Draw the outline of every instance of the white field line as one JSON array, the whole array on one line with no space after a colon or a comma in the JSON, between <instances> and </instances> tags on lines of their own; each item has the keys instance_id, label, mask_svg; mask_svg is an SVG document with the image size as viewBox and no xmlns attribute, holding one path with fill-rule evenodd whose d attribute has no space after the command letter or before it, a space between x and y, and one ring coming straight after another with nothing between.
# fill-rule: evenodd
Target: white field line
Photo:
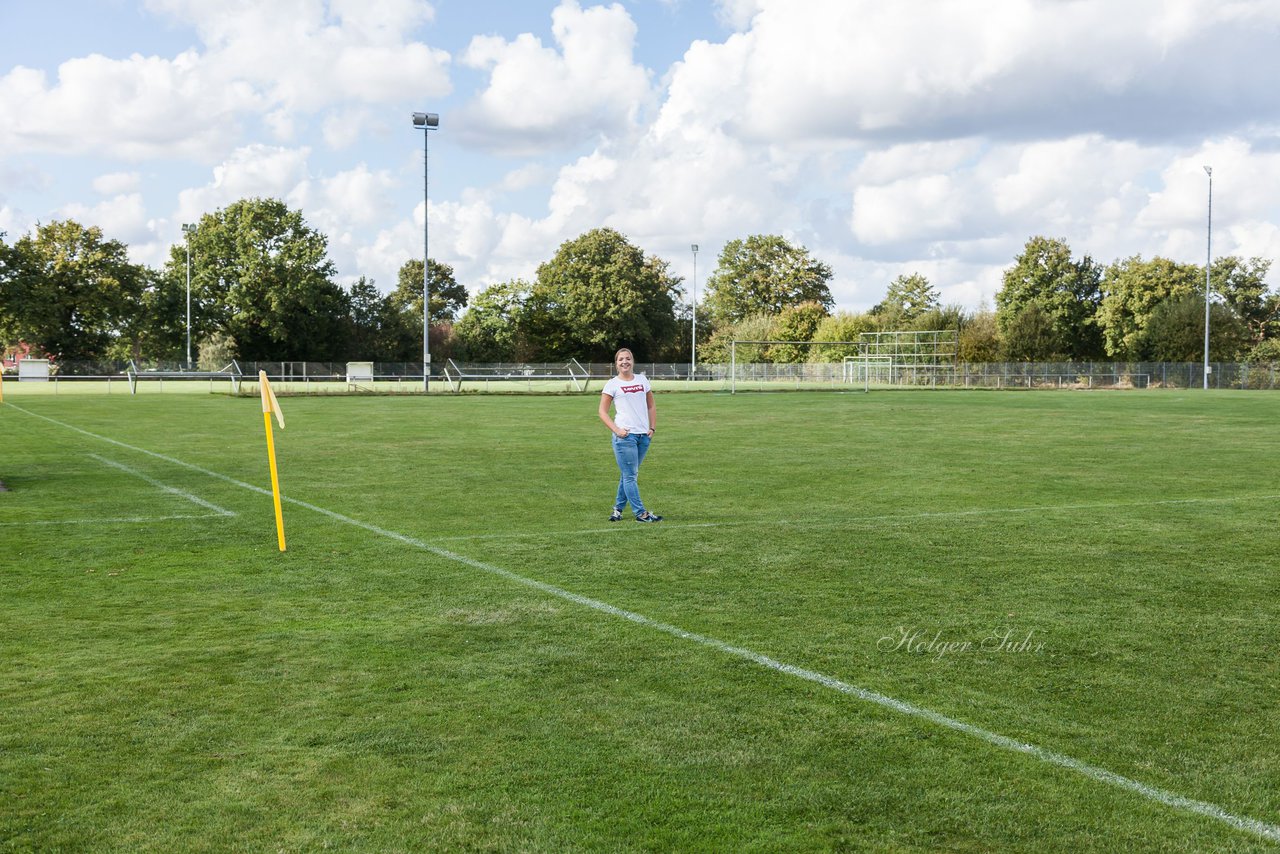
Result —
<instances>
[{"instance_id":1,"label":"white field line","mask_svg":"<svg viewBox=\"0 0 1280 854\"><path fill-rule=\"evenodd\" d=\"M192 494L172 486L163 483L142 472L121 463L90 453L89 457L103 464L124 472L141 480L167 493L175 495L222 516L233 517L237 515L235 512L221 507Z\"/></svg>"},{"instance_id":2,"label":"white field line","mask_svg":"<svg viewBox=\"0 0 1280 854\"><path fill-rule=\"evenodd\" d=\"M781 526L797 528L822 529L886 523L910 523L922 520L1023 514L1040 512L1059 513L1177 505L1217 504L1280 499L1280 493L1242 495L1223 497L1196 497L1173 499L1157 499L1141 501L997 508L841 517L825 521L789 519L755 520L732 520L682 523L666 520L658 526L658 530L678 530L744 526L755 527ZM505 539L531 539L592 535L630 529L625 519L620 523L585 529L532 532L510 532L432 537L432 542L452 542Z\"/></svg>"},{"instance_id":3,"label":"white field line","mask_svg":"<svg viewBox=\"0 0 1280 854\"><path fill-rule=\"evenodd\" d=\"M89 526L97 525L136 524L150 523L163 521L217 518L222 518L225 514L215 513L207 514L180 514L160 516L74 519L60 520L38 520L11 522L0 522L0 527L51 526L56 525Z\"/></svg>"},{"instance_id":4,"label":"white field line","mask_svg":"<svg viewBox=\"0 0 1280 854\"><path fill-rule=\"evenodd\" d=\"M1186 797L1138 781L1060 753L1013 739L917 705L850 684L830 676L776 660L758 652L686 630L480 561L406 535L384 529L300 500L282 496L282 500L333 519L544 593L759 665L777 672L814 683L892 711L968 735L1008 751L1030 756L1042 762L1071 770L1091 779L1111 785L1172 808L1206 817L1272 842L1280 842L1280 825L1234 814L1215 804ZM108 438L15 406L19 411L89 437L175 464L263 495L271 495L270 491L184 461Z\"/></svg>"}]
</instances>

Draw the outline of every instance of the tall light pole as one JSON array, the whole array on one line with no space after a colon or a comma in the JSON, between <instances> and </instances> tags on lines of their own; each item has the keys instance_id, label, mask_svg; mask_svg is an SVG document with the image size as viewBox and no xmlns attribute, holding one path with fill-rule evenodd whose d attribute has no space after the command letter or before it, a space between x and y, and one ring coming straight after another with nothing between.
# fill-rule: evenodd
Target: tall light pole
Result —
<instances>
[{"instance_id":1,"label":"tall light pole","mask_svg":"<svg viewBox=\"0 0 1280 854\"><path fill-rule=\"evenodd\" d=\"M697 254L700 247L696 244L692 244L691 249L693 256L693 289L691 309L692 319L692 335L690 381L693 381L696 370L696 329L697 321L696 317L697 299Z\"/></svg>"},{"instance_id":2,"label":"tall light pole","mask_svg":"<svg viewBox=\"0 0 1280 854\"><path fill-rule=\"evenodd\" d=\"M191 370L192 366L191 343L191 238L196 229L195 224L183 223L182 230L185 238L187 254L186 275L186 370Z\"/></svg>"},{"instance_id":3,"label":"tall light pole","mask_svg":"<svg viewBox=\"0 0 1280 854\"><path fill-rule=\"evenodd\" d=\"M429 130L439 126L439 115L434 113L414 112L412 118L414 127L423 129L424 135L424 220L423 327L423 392L429 391L430 356L429 347L429 195Z\"/></svg>"},{"instance_id":4,"label":"tall light pole","mask_svg":"<svg viewBox=\"0 0 1280 854\"><path fill-rule=\"evenodd\" d=\"M1204 350L1203 387L1206 391L1209 387L1209 345L1210 323L1210 283L1212 232L1212 166L1203 166L1209 180L1208 191L1208 215L1206 267L1205 304Z\"/></svg>"}]
</instances>

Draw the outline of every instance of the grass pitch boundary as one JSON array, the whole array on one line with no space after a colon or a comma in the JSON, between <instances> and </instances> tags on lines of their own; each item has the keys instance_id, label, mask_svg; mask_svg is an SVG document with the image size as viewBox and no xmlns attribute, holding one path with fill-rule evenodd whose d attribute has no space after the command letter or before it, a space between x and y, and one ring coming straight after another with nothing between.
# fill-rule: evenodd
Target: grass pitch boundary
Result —
<instances>
[{"instance_id":1,"label":"grass pitch boundary","mask_svg":"<svg viewBox=\"0 0 1280 854\"><path fill-rule=\"evenodd\" d=\"M166 493L174 495L211 511L216 515L227 517L234 517L238 515L236 512L219 506L188 492L166 484L142 472L116 461L90 453L89 457L102 464L126 473L147 483Z\"/></svg>"},{"instance_id":2,"label":"grass pitch boundary","mask_svg":"<svg viewBox=\"0 0 1280 854\"><path fill-rule=\"evenodd\" d=\"M898 713L976 738L1008 752L1027 755L1043 763L1070 770L1095 781L1104 783L1171 808L1206 817L1271 842L1280 842L1280 825L1237 815L1213 803L1189 798L1133 779L1067 755L996 733L935 711L852 684L825 674L782 662L758 652L694 632L594 599L375 525L287 496L280 496L283 501L358 528L558 598L750 662L782 674L813 683ZM188 469L262 495L271 495L271 491L167 455L128 444L7 403L20 412L94 439Z\"/></svg>"}]
</instances>

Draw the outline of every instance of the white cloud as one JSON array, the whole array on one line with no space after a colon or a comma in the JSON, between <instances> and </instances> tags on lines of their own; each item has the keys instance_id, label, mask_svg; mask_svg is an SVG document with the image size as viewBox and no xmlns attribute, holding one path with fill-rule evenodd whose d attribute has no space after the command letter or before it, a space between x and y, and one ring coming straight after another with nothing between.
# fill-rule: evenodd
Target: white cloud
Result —
<instances>
[{"instance_id":1,"label":"white cloud","mask_svg":"<svg viewBox=\"0 0 1280 854\"><path fill-rule=\"evenodd\" d=\"M104 195L112 195L121 194L137 188L141 177L137 172L117 172L99 176L93 180L92 186L95 191Z\"/></svg>"},{"instance_id":2,"label":"white cloud","mask_svg":"<svg viewBox=\"0 0 1280 854\"><path fill-rule=\"evenodd\" d=\"M319 0L261 3L254 0L151 0L148 6L198 30L204 42L203 50L189 49L172 58L135 54L121 60L95 54L62 62L52 83L43 71L17 66L0 78L0 148L13 152L103 153L128 160L167 158L214 159L234 144L245 125L261 117L278 140L292 140L300 116L342 104L386 104L424 95L441 96L449 92L448 53L405 38L407 32L433 16L431 5L409 0L382 0L372 4L335 0L330 8Z\"/></svg>"},{"instance_id":3,"label":"white cloud","mask_svg":"<svg viewBox=\"0 0 1280 854\"><path fill-rule=\"evenodd\" d=\"M539 163L530 163L509 172L501 179L500 188L507 191L517 192L548 182L548 170Z\"/></svg>"},{"instance_id":4,"label":"white cloud","mask_svg":"<svg viewBox=\"0 0 1280 854\"><path fill-rule=\"evenodd\" d=\"M854 193L852 228L854 236L866 244L896 243L905 240L930 240L953 237L965 221L965 214L974 207L974 202L949 174L934 173L902 178L886 186L861 188Z\"/></svg>"},{"instance_id":5,"label":"white cloud","mask_svg":"<svg viewBox=\"0 0 1280 854\"><path fill-rule=\"evenodd\" d=\"M362 107L353 109L333 111L326 116L323 122L323 137L328 147L335 150L341 150L351 148L360 140L370 124L370 112Z\"/></svg>"},{"instance_id":6,"label":"white cloud","mask_svg":"<svg viewBox=\"0 0 1280 854\"><path fill-rule=\"evenodd\" d=\"M149 6L195 28L208 48L202 62L215 80L247 81L267 102L289 110L314 111L338 102L386 103L418 95L440 96L450 90L447 69L449 54L418 42L405 41L405 33L433 17L432 7L427 3L393 0L364 4L343 0L277 0L268 4L250 0L150 0Z\"/></svg>"},{"instance_id":7,"label":"white cloud","mask_svg":"<svg viewBox=\"0 0 1280 854\"><path fill-rule=\"evenodd\" d=\"M309 149L291 149L259 145L250 145L236 150L227 161L214 168L212 181L203 187L180 191L176 222L194 222L203 214L217 210L243 198L269 198L286 199L298 191L307 179Z\"/></svg>"},{"instance_id":8,"label":"white cloud","mask_svg":"<svg viewBox=\"0 0 1280 854\"><path fill-rule=\"evenodd\" d=\"M1167 235L1159 250L1177 260L1194 260L1203 255L1207 238L1209 178L1202 167L1208 165L1213 167L1214 219L1214 256L1233 254L1280 259L1280 241L1276 240L1276 199L1280 197L1280 151L1255 152L1247 142L1236 137L1203 146L1200 150L1172 158L1161 172L1162 188L1149 194L1148 203L1135 215L1136 224L1147 230Z\"/></svg>"},{"instance_id":9,"label":"white cloud","mask_svg":"<svg viewBox=\"0 0 1280 854\"><path fill-rule=\"evenodd\" d=\"M28 231L33 224L29 219L8 205L0 205L0 234L6 235L7 239L11 240L16 239L17 235Z\"/></svg>"},{"instance_id":10,"label":"white cloud","mask_svg":"<svg viewBox=\"0 0 1280 854\"><path fill-rule=\"evenodd\" d=\"M498 36L475 36L460 59L463 65L488 72L488 86L462 113L459 124L472 136L508 150L536 150L543 147L572 145L597 133L619 133L634 125L642 109L650 103L652 95L648 72L633 60L637 26L620 4L583 9L575 0L563 0L552 13L553 38L559 50L547 46L528 32L509 42Z\"/></svg>"},{"instance_id":11,"label":"white cloud","mask_svg":"<svg viewBox=\"0 0 1280 854\"><path fill-rule=\"evenodd\" d=\"M764 0L716 0L716 6L717 18L725 25L739 31L745 30L749 28L753 19L765 6Z\"/></svg>"},{"instance_id":12,"label":"white cloud","mask_svg":"<svg viewBox=\"0 0 1280 854\"><path fill-rule=\"evenodd\" d=\"M750 12L750 27L734 50L748 52L744 86L731 73L719 95L739 118L741 132L769 138L930 139L973 135L1004 136L1097 132L1148 138L1156 134L1191 133L1280 114L1270 81L1280 73L1280 52L1273 50L1280 6L1262 1L1220 5L1204 0L1141 0L1121 5L1102 0L987 0L968 4L915 0L887 3L866 0L809 0L800 11L788 0L723 3L740 25Z\"/></svg>"},{"instance_id":13,"label":"white cloud","mask_svg":"<svg viewBox=\"0 0 1280 854\"><path fill-rule=\"evenodd\" d=\"M134 54L126 60L114 60L98 55L69 60L59 65L57 82L51 86L43 72L17 66L0 79L0 113L7 117L0 125L0 146L12 152L105 153L131 160L165 157L201 157L223 148L238 130L237 117L259 104L249 88L227 80L209 87L199 78L197 57L188 51L171 60Z\"/></svg>"},{"instance_id":14,"label":"white cloud","mask_svg":"<svg viewBox=\"0 0 1280 854\"><path fill-rule=\"evenodd\" d=\"M75 203L68 204L59 211L59 218L75 220L85 225L101 227L105 238L121 241L129 245L132 255L136 256L135 244L144 245L154 238L152 223L148 216L142 195L138 193L128 193L111 197L91 206Z\"/></svg>"}]
</instances>

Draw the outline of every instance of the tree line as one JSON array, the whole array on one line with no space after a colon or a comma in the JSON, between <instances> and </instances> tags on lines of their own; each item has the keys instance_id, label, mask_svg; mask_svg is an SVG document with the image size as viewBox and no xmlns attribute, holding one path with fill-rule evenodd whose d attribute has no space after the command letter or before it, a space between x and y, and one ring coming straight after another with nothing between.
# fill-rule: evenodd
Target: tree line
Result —
<instances>
[{"instance_id":1,"label":"tree line","mask_svg":"<svg viewBox=\"0 0 1280 854\"><path fill-rule=\"evenodd\" d=\"M218 369L234 358L250 361L421 361L424 262L406 259L389 294L363 276L347 289L337 284L325 237L278 199L247 199L203 216L158 270L129 262L126 245L69 219L42 225L11 243L0 233L0 342L10 347L22 341L61 361L185 362L187 333L188 251L190 255L191 345L205 369ZM961 361L1200 360L1203 348L1205 268L1161 258L1127 257L1104 267L1087 256L1075 258L1065 240L1033 236L1005 273L993 307L973 311L941 304L938 290L918 272L891 281L883 300L867 312L832 312L831 267L778 235L753 235L726 243L696 305L699 362L725 362L734 339L792 342L756 347L740 356L761 361L831 360L857 354L856 342L864 331L955 330ZM608 361L618 346L629 346L640 361L685 362L690 356L693 312L668 261L644 252L615 230L599 227L566 242L527 280L489 284L470 296L450 265L429 259L432 357L476 361ZM1280 359L1280 297L1265 286L1270 260L1229 256L1213 261L1210 357L1216 361Z\"/></svg>"}]
</instances>

